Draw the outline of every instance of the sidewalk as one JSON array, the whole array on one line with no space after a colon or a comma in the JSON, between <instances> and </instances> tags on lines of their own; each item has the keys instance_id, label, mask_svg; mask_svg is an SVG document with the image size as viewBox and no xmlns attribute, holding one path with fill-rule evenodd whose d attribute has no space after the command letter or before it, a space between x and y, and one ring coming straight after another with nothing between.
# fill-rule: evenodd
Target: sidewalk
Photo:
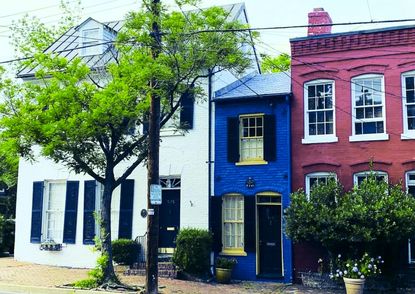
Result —
<instances>
[{"instance_id":1,"label":"sidewalk","mask_svg":"<svg viewBox=\"0 0 415 294\"><path fill-rule=\"evenodd\" d=\"M104 293L101 291L86 291L58 288L56 287L76 281L87 277L87 269L77 269L39 265L15 261L13 258L0 258L0 292L33 293L57 293L61 294L68 293ZM326 292L322 290L308 289L298 286L291 286L274 283L248 282L244 282L227 285L216 284L214 283L208 284L170 279L159 278L159 284L162 288L162 293L167 294L209 294L214 293L229 294L243 294L254 293L269 294L274 293L309 294L339 294L343 292ZM138 276L121 276L120 278L124 283L132 285L144 285L144 277Z\"/></svg>"}]
</instances>

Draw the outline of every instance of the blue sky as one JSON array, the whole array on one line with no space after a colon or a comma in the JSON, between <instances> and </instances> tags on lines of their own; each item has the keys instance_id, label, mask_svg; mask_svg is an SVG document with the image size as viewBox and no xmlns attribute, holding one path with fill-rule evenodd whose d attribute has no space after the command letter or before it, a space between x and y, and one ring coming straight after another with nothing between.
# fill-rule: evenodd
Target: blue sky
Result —
<instances>
[{"instance_id":1,"label":"blue sky","mask_svg":"<svg viewBox=\"0 0 415 294\"><path fill-rule=\"evenodd\" d=\"M282 0L245 0L248 16L252 27L303 25L307 24L307 13L316 7L322 7L329 13L334 23L362 21L415 18L415 0ZM55 23L59 17L58 0L44 0L40 1L26 0L17 1L3 1L0 16L0 60L2 61L13 57L13 52L8 39L9 32L7 28L13 19L17 19L22 16L24 11L35 10L28 14L39 16L44 22ZM82 0L83 8L82 19L92 16L100 21L121 20L127 12L140 6L141 0ZM258 51L276 55L282 52L289 52L289 38L306 36L306 28L302 29L293 29L266 31L261 33L261 43L257 44ZM339 32L400 25L405 24L385 24L381 25L363 25L340 27L333 27L333 32ZM223 5L242 1L234 0L204 0L200 6ZM174 0L165 0L165 4L172 4Z\"/></svg>"}]
</instances>

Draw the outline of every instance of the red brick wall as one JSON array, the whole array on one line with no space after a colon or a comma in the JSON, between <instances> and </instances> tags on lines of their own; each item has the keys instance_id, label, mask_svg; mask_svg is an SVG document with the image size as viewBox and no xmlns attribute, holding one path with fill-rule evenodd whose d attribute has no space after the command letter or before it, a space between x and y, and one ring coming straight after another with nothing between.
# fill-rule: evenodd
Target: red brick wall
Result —
<instances>
[{"instance_id":1,"label":"red brick wall","mask_svg":"<svg viewBox=\"0 0 415 294\"><path fill-rule=\"evenodd\" d=\"M387 172L389 176L389 182L396 183L403 179L406 171L415 169L415 140L402 140L403 124L401 74L405 72L415 70L415 28L363 34L353 34L321 38L312 38L305 40L292 40L292 87L293 91L292 110L292 187L293 191L305 186L305 174L320 171L332 171L337 173L338 178L347 190L353 186L353 173L368 170L368 164L369 160L374 160L374 170L381 170ZM386 113L386 131L389 135L389 140L385 141L357 142L349 142L349 137L352 133L351 80L354 76L372 73L384 74ZM335 100L336 134L339 141L335 143L315 144L303 145L301 141L304 137L304 118L303 107L304 83L315 79L331 79L335 81ZM317 260L296 258L294 266L297 272L310 268L314 268ZM298 257L299 252L293 252Z\"/></svg>"}]
</instances>

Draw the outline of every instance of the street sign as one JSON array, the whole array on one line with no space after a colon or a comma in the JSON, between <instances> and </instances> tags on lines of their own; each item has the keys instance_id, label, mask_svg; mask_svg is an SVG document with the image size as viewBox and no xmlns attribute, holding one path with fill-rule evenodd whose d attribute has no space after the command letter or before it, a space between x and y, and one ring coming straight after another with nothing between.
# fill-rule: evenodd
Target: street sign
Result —
<instances>
[{"instance_id":1,"label":"street sign","mask_svg":"<svg viewBox=\"0 0 415 294\"><path fill-rule=\"evenodd\" d=\"M150 187L150 203L153 205L161 205L162 203L162 194L161 185L151 184Z\"/></svg>"}]
</instances>

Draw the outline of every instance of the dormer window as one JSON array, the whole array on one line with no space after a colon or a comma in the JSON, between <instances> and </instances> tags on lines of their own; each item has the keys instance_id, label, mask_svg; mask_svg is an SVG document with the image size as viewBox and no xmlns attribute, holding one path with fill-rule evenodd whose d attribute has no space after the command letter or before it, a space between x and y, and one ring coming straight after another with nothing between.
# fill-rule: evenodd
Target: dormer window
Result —
<instances>
[{"instance_id":1,"label":"dormer window","mask_svg":"<svg viewBox=\"0 0 415 294\"><path fill-rule=\"evenodd\" d=\"M88 29L83 29L81 32L81 39L80 43L81 51L81 55L84 56L95 55L102 54L102 44L101 46L102 40L101 34L102 30L99 28L92 28Z\"/></svg>"}]
</instances>

